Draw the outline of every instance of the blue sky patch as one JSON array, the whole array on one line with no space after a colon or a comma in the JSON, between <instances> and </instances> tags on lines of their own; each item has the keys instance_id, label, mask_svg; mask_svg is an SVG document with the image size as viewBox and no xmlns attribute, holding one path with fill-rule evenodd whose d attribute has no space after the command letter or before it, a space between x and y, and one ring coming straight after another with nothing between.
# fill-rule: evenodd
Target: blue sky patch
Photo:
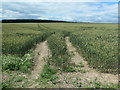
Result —
<instances>
[{"instance_id":1,"label":"blue sky patch","mask_svg":"<svg viewBox=\"0 0 120 90\"><path fill-rule=\"evenodd\" d=\"M2 5L2 7L0 7L0 19L38 19L55 20L60 20L71 21L82 22L86 22L107 23L117 23L118 21L118 3L116 2L49 2L44 3L42 2L8 2L3 2Z\"/></svg>"}]
</instances>

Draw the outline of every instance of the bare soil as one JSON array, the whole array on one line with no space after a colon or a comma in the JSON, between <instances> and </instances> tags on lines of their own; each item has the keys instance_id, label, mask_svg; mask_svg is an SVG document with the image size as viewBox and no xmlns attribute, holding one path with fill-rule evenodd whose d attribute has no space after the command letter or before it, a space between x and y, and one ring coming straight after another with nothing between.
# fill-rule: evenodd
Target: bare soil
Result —
<instances>
[{"instance_id":1,"label":"bare soil","mask_svg":"<svg viewBox=\"0 0 120 90\"><path fill-rule=\"evenodd\" d=\"M60 88L70 88L81 87L85 87L87 86L92 87L93 84L90 83L99 82L103 85L108 84L106 85L113 84L118 84L118 75L115 75L106 73L102 73L92 68L90 68L87 62L76 50L76 49L69 40L69 37L66 37L66 41L67 47L70 53L71 52L72 52L74 56L72 58L71 62L74 63L76 64L74 65L79 65L79 63L82 63L83 65L83 67L82 67L75 68L79 70L76 72L67 72L69 73L65 72L67 73L64 72L60 73L57 75L59 78L58 83L53 87Z\"/></svg>"},{"instance_id":2,"label":"bare soil","mask_svg":"<svg viewBox=\"0 0 120 90\"><path fill-rule=\"evenodd\" d=\"M50 51L47 44L47 41L43 41L45 42L42 42L36 45L35 54L34 60L34 64L33 71L31 73L30 77L30 81L34 82L27 88L34 88L40 84L34 80L38 80L36 79L40 78L40 74L42 73L43 68L46 63L46 60L50 54Z\"/></svg>"},{"instance_id":3,"label":"bare soil","mask_svg":"<svg viewBox=\"0 0 120 90\"><path fill-rule=\"evenodd\" d=\"M46 58L49 56L49 52L50 52L47 45L47 41L37 44L37 46L35 50L34 64L36 66L32 67L34 68L31 74L31 79L37 79L40 75L41 71L42 72L45 62Z\"/></svg>"},{"instance_id":4,"label":"bare soil","mask_svg":"<svg viewBox=\"0 0 120 90\"><path fill-rule=\"evenodd\" d=\"M76 65L80 65L80 63L84 65L81 67L75 67L76 71L74 72L61 72L57 71L59 72L55 75L59 77L56 81L52 82L48 82L49 86L53 87L54 88L70 88L83 87L81 88L90 87L94 87L94 82L99 82L103 85L108 84L118 84L118 75L115 75L106 73L102 73L96 70L97 69L90 68L87 62L77 51L76 49L69 40L69 37L66 37L66 41L67 47L70 53L74 54L73 55L71 59L71 63L74 63ZM26 77L27 79L27 81L23 82L22 81L23 85L27 83L29 84L25 87L31 88L35 88L41 86L40 83L35 81L36 80L39 78L44 66L46 62L45 60L47 59L50 54L50 51L47 44L47 41L43 41L45 42L42 42L38 44L37 45L35 50L34 65L33 70L30 75L21 74L21 75ZM3 74L6 76L8 75Z\"/></svg>"}]
</instances>

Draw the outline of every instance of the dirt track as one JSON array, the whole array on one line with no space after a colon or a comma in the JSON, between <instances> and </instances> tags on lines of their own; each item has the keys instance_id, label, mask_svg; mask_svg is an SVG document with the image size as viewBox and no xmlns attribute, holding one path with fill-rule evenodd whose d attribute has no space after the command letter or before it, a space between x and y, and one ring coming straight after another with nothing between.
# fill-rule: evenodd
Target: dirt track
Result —
<instances>
[{"instance_id":1,"label":"dirt track","mask_svg":"<svg viewBox=\"0 0 120 90\"><path fill-rule=\"evenodd\" d=\"M59 78L57 81L59 83L53 84L51 83L53 82L47 82L52 86L56 88L75 88L76 86L81 84L82 85L78 87L82 87L91 86L92 88L92 84L89 82L99 82L104 85L105 84L118 84L118 76L116 75L104 73L98 72L98 71L94 69L89 67L88 63L84 59L76 50L76 49L69 40L69 37L67 37L66 39L65 37L67 46L69 52L71 53L71 51L73 55L71 59L73 59L70 61L76 65L79 65L81 62L83 65L83 67L79 67L75 68L75 69L80 71L72 72L64 72L56 74ZM47 44L47 41L46 41L44 42L43 42L37 45L36 49L35 50L36 56L35 54L34 62L35 60L34 64L35 63L34 69L31 74L31 80L39 79L37 78L39 77L46 62L45 63L45 58L46 58L50 55L50 51ZM31 84L30 88L39 87L38 83L36 83L32 85ZM77 83L72 83L75 82Z\"/></svg>"},{"instance_id":2,"label":"dirt track","mask_svg":"<svg viewBox=\"0 0 120 90\"><path fill-rule=\"evenodd\" d=\"M104 85L105 84L118 84L118 75L109 74L105 73L101 73L94 69L89 67L89 66L82 56L76 51L76 49L69 40L69 37L67 37L66 40L67 47L70 53L71 52L75 55L72 58L72 63L75 63L75 65L79 65L79 63L82 63L84 67L83 67L76 68L81 70L78 72L73 72L65 73L65 72L61 74L58 74L59 78L59 80L57 80L61 83L56 84L55 87L60 88L58 87L67 88L73 88L77 86L75 85L80 85L81 82L81 86L79 87L84 87L92 85L92 84L89 83L92 82L99 82ZM72 83L75 82L77 83Z\"/></svg>"},{"instance_id":3,"label":"dirt track","mask_svg":"<svg viewBox=\"0 0 120 90\"><path fill-rule=\"evenodd\" d=\"M35 64L34 68L31 74L31 79L36 79L40 76L40 72L41 73L45 63L45 59L49 56L49 50L47 45L47 41L44 41L44 42L37 44L37 46L35 50L34 64Z\"/></svg>"}]
</instances>

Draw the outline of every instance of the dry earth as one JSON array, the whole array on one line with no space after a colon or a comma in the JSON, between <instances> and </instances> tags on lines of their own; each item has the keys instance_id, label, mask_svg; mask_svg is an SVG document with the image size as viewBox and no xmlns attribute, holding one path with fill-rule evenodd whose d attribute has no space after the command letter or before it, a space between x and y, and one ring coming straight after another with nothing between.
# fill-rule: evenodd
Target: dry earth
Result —
<instances>
[{"instance_id":1,"label":"dry earth","mask_svg":"<svg viewBox=\"0 0 120 90\"><path fill-rule=\"evenodd\" d=\"M75 47L73 46L69 40L69 37L67 37L66 40L67 47L70 53L71 52L75 55L72 58L71 62L76 64L74 65L79 65L81 62L83 65L83 67L82 67L75 68L79 70L76 72L71 72L67 73L63 72L57 75L59 78L58 83L53 87L62 88L60 87L65 88L70 88L81 87L85 87L87 86L92 87L93 84L91 83L98 82L99 82L104 85L106 84L110 85L108 84L118 84L118 75L116 75L105 73L101 73L98 71L92 68L90 68L87 62L88 61L85 61L83 57L77 52Z\"/></svg>"},{"instance_id":2,"label":"dry earth","mask_svg":"<svg viewBox=\"0 0 120 90\"><path fill-rule=\"evenodd\" d=\"M34 64L33 71L31 73L30 78L30 82L31 80L35 82L28 88L34 88L40 84L38 83L37 83L33 80L38 80L36 79L40 78L40 75L46 62L45 60L47 59L50 54L50 51L47 44L47 41L43 41L45 42L42 42L38 44L37 45L35 51Z\"/></svg>"},{"instance_id":3,"label":"dry earth","mask_svg":"<svg viewBox=\"0 0 120 90\"><path fill-rule=\"evenodd\" d=\"M75 63L73 64L80 66L78 65L82 64L82 67L75 67L76 71L77 72L59 72L55 75L59 77L54 83L53 85L53 82L48 82L49 86L52 86L54 88L71 88L82 87L84 88L88 86L89 87L94 87L93 84L95 82L99 82L103 84L103 85L106 84L118 84L118 75L115 75L106 73L102 73L92 68L90 68L87 62L77 51L76 49L69 40L69 37L64 38L66 39L67 49L68 47L69 52L73 54L72 58L71 63ZM40 77L40 73L41 73L46 62L45 59L47 59L50 54L50 51L47 44L47 41L43 41L45 42L42 42L38 44L37 45L35 50L34 65L33 70L30 75L24 75L27 79L26 83L31 83L26 87L31 88L33 88L40 87L40 83L35 81L36 80ZM25 83L26 82L22 82L24 86Z\"/></svg>"},{"instance_id":4,"label":"dry earth","mask_svg":"<svg viewBox=\"0 0 120 90\"><path fill-rule=\"evenodd\" d=\"M40 76L40 72L41 73L45 63L45 59L49 56L49 52L50 52L47 45L47 41L46 41L44 42L43 42L39 44L37 44L37 46L35 50L35 55L36 53L34 60L34 65L35 65L33 70L31 74L31 79L36 79Z\"/></svg>"}]
</instances>

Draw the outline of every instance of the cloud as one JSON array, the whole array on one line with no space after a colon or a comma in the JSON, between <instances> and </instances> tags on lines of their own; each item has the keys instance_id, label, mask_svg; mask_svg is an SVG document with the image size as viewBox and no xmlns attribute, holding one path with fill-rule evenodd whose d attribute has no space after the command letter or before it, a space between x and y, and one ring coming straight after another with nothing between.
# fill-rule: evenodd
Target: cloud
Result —
<instances>
[{"instance_id":1,"label":"cloud","mask_svg":"<svg viewBox=\"0 0 120 90\"><path fill-rule=\"evenodd\" d=\"M75 14L77 15L73 17L78 17L76 18L80 21L87 20L85 21L98 22L111 22L115 23L116 22L117 24L118 20L118 4L109 5L107 4L100 4L102 5L97 5L99 6L95 9L94 7L93 9L91 8L92 9L88 11L84 11L84 13L82 13L79 15Z\"/></svg>"},{"instance_id":2,"label":"cloud","mask_svg":"<svg viewBox=\"0 0 120 90\"><path fill-rule=\"evenodd\" d=\"M119 2L119 0L17 0L16 2ZM16 1L14 0L2 0L2 2L14 2Z\"/></svg>"},{"instance_id":3,"label":"cloud","mask_svg":"<svg viewBox=\"0 0 120 90\"><path fill-rule=\"evenodd\" d=\"M33 19L44 19L61 20L71 21L86 22L84 21L89 22L87 21L94 22L117 22L118 12L118 5L117 3L107 2L109 3L93 2L95 3L91 2L48 2L50 3L41 2L37 3L39 2L13 2L15 3L9 2L5 2L1 5L3 6L3 10L2 15L3 13L3 19L8 18L15 18L24 19L28 18Z\"/></svg>"}]
</instances>

